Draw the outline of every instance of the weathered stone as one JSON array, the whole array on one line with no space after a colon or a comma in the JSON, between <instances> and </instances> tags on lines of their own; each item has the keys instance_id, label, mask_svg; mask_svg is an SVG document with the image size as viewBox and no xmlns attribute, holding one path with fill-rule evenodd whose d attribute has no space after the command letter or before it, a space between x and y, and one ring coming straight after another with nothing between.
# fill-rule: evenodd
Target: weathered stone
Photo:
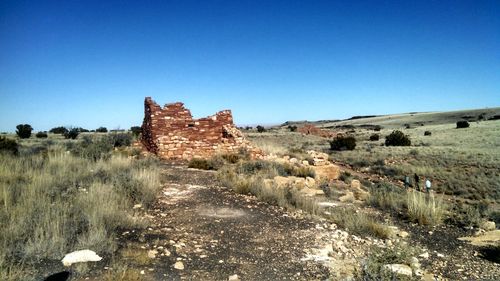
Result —
<instances>
[{"instance_id":1,"label":"weathered stone","mask_svg":"<svg viewBox=\"0 0 500 281\"><path fill-rule=\"evenodd\" d=\"M229 276L228 281L240 281L240 279L238 275L236 274Z\"/></svg>"},{"instance_id":2,"label":"weathered stone","mask_svg":"<svg viewBox=\"0 0 500 281\"><path fill-rule=\"evenodd\" d=\"M156 250L149 250L147 254L149 258L153 259L157 257L156 256L158 253L158 251Z\"/></svg>"},{"instance_id":3,"label":"weathered stone","mask_svg":"<svg viewBox=\"0 0 500 281\"><path fill-rule=\"evenodd\" d=\"M320 189L304 188L299 191L305 196L309 196L311 197L324 195L324 194L323 190Z\"/></svg>"},{"instance_id":4,"label":"weathered stone","mask_svg":"<svg viewBox=\"0 0 500 281\"><path fill-rule=\"evenodd\" d=\"M184 270L184 265L182 261L178 261L174 264L174 268L178 270Z\"/></svg>"},{"instance_id":5,"label":"weathered stone","mask_svg":"<svg viewBox=\"0 0 500 281\"><path fill-rule=\"evenodd\" d=\"M308 177L305 180L305 185L310 188L315 187L316 185L316 180L314 178Z\"/></svg>"},{"instance_id":6,"label":"weathered stone","mask_svg":"<svg viewBox=\"0 0 500 281\"><path fill-rule=\"evenodd\" d=\"M486 221L482 223L480 227L486 231L491 231L496 229L496 227L495 222L491 221Z\"/></svg>"},{"instance_id":7,"label":"weathered stone","mask_svg":"<svg viewBox=\"0 0 500 281\"><path fill-rule=\"evenodd\" d=\"M331 164L327 164L329 165L317 166L312 166L313 169L315 173L315 176L316 180L325 179L332 181L330 180L335 180L339 178L340 174L340 169L338 166Z\"/></svg>"},{"instance_id":8,"label":"weathered stone","mask_svg":"<svg viewBox=\"0 0 500 281\"><path fill-rule=\"evenodd\" d=\"M382 267L382 272L385 272L389 274L390 275L401 275L405 276L412 277L412 270L410 266L403 264L387 264Z\"/></svg>"},{"instance_id":9,"label":"weathered stone","mask_svg":"<svg viewBox=\"0 0 500 281\"><path fill-rule=\"evenodd\" d=\"M163 109L148 96L145 100L145 116L142 126L141 143L146 150L157 155L162 158L169 159L181 159L188 160L196 157L203 158L207 158L219 153L238 153L241 149L245 150L254 158L261 158L263 154L261 150L254 147L234 125L232 115L230 110L224 110L217 113L215 115L199 119L193 119L190 111L180 102L167 104Z\"/></svg>"},{"instance_id":10,"label":"weathered stone","mask_svg":"<svg viewBox=\"0 0 500 281\"><path fill-rule=\"evenodd\" d=\"M66 254L62 260L63 265L66 266L71 266L72 264L93 261L99 261L103 259L94 252L94 251L89 250L85 249L87 250L82 250L76 251Z\"/></svg>"},{"instance_id":11,"label":"weathered stone","mask_svg":"<svg viewBox=\"0 0 500 281\"><path fill-rule=\"evenodd\" d=\"M346 194L340 197L339 196L339 201L342 202L353 202L355 198L354 199L354 194L352 192L348 191L347 193L346 191Z\"/></svg>"},{"instance_id":12,"label":"weathered stone","mask_svg":"<svg viewBox=\"0 0 500 281\"><path fill-rule=\"evenodd\" d=\"M354 178L351 182L351 188L354 189L359 189L361 188L361 184L359 180L355 179Z\"/></svg>"},{"instance_id":13,"label":"weathered stone","mask_svg":"<svg viewBox=\"0 0 500 281\"><path fill-rule=\"evenodd\" d=\"M290 184L290 179L287 177L279 176L275 176L273 180L274 180L274 184L279 188L281 188L285 187Z\"/></svg>"},{"instance_id":14,"label":"weathered stone","mask_svg":"<svg viewBox=\"0 0 500 281\"><path fill-rule=\"evenodd\" d=\"M336 136L336 133L329 131L321 129L313 125L307 124L303 126L298 128L297 131L300 133L307 135L314 135L327 138L332 138L330 137Z\"/></svg>"},{"instance_id":15,"label":"weathered stone","mask_svg":"<svg viewBox=\"0 0 500 281\"><path fill-rule=\"evenodd\" d=\"M421 254L418 256L425 259L427 259L429 258L429 253L427 252L425 252Z\"/></svg>"}]
</instances>

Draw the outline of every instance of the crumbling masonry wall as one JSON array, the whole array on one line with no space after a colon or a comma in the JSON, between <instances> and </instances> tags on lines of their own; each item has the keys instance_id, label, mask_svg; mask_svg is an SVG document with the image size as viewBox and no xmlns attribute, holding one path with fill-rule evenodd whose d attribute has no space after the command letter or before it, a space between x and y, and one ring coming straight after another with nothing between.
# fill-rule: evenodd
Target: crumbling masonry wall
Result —
<instances>
[{"instance_id":1,"label":"crumbling masonry wall","mask_svg":"<svg viewBox=\"0 0 500 281\"><path fill-rule=\"evenodd\" d=\"M193 119L190 110L186 109L183 103L179 102L168 104L162 108L149 97L145 97L145 115L142 127L141 142L148 151L157 155L161 158L166 159L189 160L195 157L204 158L208 158L216 154L231 153L238 153L243 149L249 152L252 158L259 158L263 155L260 150L252 146L250 142L244 138L243 134L234 126L232 115L230 110L224 110L205 118Z\"/></svg>"}]
</instances>

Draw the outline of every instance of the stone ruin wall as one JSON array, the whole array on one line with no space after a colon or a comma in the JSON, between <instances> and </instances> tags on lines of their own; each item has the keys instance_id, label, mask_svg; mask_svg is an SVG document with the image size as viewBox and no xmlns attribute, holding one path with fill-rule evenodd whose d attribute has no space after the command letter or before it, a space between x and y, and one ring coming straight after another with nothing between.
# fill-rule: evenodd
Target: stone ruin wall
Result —
<instances>
[{"instance_id":1,"label":"stone ruin wall","mask_svg":"<svg viewBox=\"0 0 500 281\"><path fill-rule=\"evenodd\" d=\"M205 118L193 119L190 110L185 108L183 103L179 102L168 104L162 108L149 97L145 97L145 116L142 126L141 143L148 151L155 154L163 159L180 160L189 160L193 158L208 158L216 154L233 153L237 153L244 149L249 152L252 158L260 158L264 155L262 151L252 146L250 142L244 138L243 134L234 126L232 115L230 110L224 110Z\"/></svg>"},{"instance_id":2,"label":"stone ruin wall","mask_svg":"<svg viewBox=\"0 0 500 281\"><path fill-rule=\"evenodd\" d=\"M297 131L305 135L313 135L325 138L331 138L337 136L337 133L322 129L310 124L307 124L303 126L298 128Z\"/></svg>"}]
</instances>

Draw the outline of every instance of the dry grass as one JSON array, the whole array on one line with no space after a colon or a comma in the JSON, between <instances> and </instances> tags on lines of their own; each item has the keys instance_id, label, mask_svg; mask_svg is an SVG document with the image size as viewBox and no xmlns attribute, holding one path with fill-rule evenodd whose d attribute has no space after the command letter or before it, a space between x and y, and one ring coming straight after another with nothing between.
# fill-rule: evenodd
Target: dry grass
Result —
<instances>
[{"instance_id":1,"label":"dry grass","mask_svg":"<svg viewBox=\"0 0 500 281\"><path fill-rule=\"evenodd\" d=\"M373 217L361 211L350 208L343 208L341 209L336 209L330 213L329 219L350 232L355 234L362 235L369 235L380 238L385 239L389 238L391 231L388 227L381 224Z\"/></svg>"},{"instance_id":2,"label":"dry grass","mask_svg":"<svg viewBox=\"0 0 500 281\"><path fill-rule=\"evenodd\" d=\"M427 123L423 126L416 126L411 122L412 115L407 114L404 121L412 124L411 129L404 128L402 121L393 116L380 118L394 124L400 122L401 127L384 128L379 132L382 138L378 141L369 141L372 130L356 128L351 134L355 136L358 141L358 146L353 151L331 152L330 159L349 164L366 172L386 176L392 180L403 180L405 175L411 176L416 173L421 177L420 188L425 178L429 178L433 184L433 190L437 193L448 195L447 199L451 199L460 204L472 205L483 204L488 206L489 210L482 212L490 215L489 219L494 220L498 217L500 202L500 171L498 165L500 161L500 121L494 121L472 122L470 128L457 130L455 122L449 123L435 121L436 125ZM328 140L289 132L285 129L275 129L264 134L252 133L247 136L256 143L270 143L281 148L284 155L290 154L295 150L304 150L313 149L321 151L329 151ZM407 201L404 194L396 194L388 193L373 199L372 204L384 209L403 210L405 214ZM393 129L399 129L411 137L412 147L387 147L382 145L385 138ZM426 118L440 117L434 113L421 115ZM425 136L424 131L432 131L432 136ZM355 121L357 125L372 123L360 123L361 119ZM378 119L369 118L365 120L375 121Z\"/></svg>"},{"instance_id":3,"label":"dry grass","mask_svg":"<svg viewBox=\"0 0 500 281\"><path fill-rule=\"evenodd\" d=\"M147 265L151 263L151 258L149 258L146 250L129 246L129 247L120 250L120 254L123 258L125 260L134 264L141 266Z\"/></svg>"},{"instance_id":4,"label":"dry grass","mask_svg":"<svg viewBox=\"0 0 500 281\"><path fill-rule=\"evenodd\" d=\"M408 208L407 212L408 216L412 221L416 221L420 224L425 225L437 225L443 222L447 208L443 201L442 196L437 196L433 194L426 194L418 192L407 192L407 202Z\"/></svg>"},{"instance_id":5,"label":"dry grass","mask_svg":"<svg viewBox=\"0 0 500 281\"><path fill-rule=\"evenodd\" d=\"M103 278L99 280L108 281L143 281L152 280L145 276L140 274L140 271L138 269L130 268L124 265L119 265L121 266L114 267L106 272L101 278Z\"/></svg>"},{"instance_id":6,"label":"dry grass","mask_svg":"<svg viewBox=\"0 0 500 281\"><path fill-rule=\"evenodd\" d=\"M301 210L311 215L320 215L359 235L370 235L381 238L387 238L390 234L390 230L385 226L380 223L373 217L362 212L357 212L353 209L332 210L331 215L319 212L319 207L315 198L303 195L300 190L293 186L278 186L273 182L266 182L266 179L270 179L279 174L274 163L262 161L256 162L244 162L239 165L225 166L218 172L218 176L224 185L232 187L235 192L246 194L253 194L262 201L292 210Z\"/></svg>"},{"instance_id":7,"label":"dry grass","mask_svg":"<svg viewBox=\"0 0 500 281\"><path fill-rule=\"evenodd\" d=\"M115 234L117 229L143 225L133 216L132 205L139 202L146 206L154 200L156 192L161 188L159 180L159 168L156 162L147 160L135 160L116 155L107 160L94 161L76 156L66 151L64 144L56 143L47 147L44 153L26 153L19 156L0 155L0 230L0 267L2 274L8 267L17 267L25 261L34 264L44 259L60 259L65 253L84 248L95 249L101 255L115 251L116 247Z\"/></svg>"}]
</instances>

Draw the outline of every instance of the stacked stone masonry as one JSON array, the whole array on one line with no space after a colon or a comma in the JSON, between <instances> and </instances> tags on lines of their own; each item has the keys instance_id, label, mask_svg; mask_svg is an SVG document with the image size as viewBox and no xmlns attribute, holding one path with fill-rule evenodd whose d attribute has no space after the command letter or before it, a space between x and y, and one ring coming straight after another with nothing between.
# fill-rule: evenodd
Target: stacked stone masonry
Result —
<instances>
[{"instance_id":1,"label":"stacked stone masonry","mask_svg":"<svg viewBox=\"0 0 500 281\"><path fill-rule=\"evenodd\" d=\"M148 151L155 154L164 159L179 160L189 160L193 158L208 158L216 154L234 153L238 153L244 150L248 152L252 158L262 158L262 151L253 146L234 125L232 115L230 110L224 110L205 118L193 119L190 110L186 109L183 103L179 102L168 104L162 108L149 97L145 97L145 115L142 127L141 142Z\"/></svg>"},{"instance_id":2,"label":"stacked stone masonry","mask_svg":"<svg viewBox=\"0 0 500 281\"><path fill-rule=\"evenodd\" d=\"M322 137L327 138L335 137L337 134L333 132L321 129L315 126L310 124L306 124L305 126L299 127L297 131L305 135L314 135Z\"/></svg>"}]
</instances>

